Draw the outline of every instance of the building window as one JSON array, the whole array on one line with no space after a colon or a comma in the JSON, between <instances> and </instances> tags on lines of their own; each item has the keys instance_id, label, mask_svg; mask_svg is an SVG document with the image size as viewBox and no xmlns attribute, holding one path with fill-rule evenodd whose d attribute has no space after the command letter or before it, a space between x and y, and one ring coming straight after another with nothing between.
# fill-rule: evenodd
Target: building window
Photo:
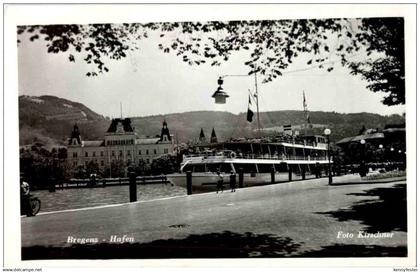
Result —
<instances>
[{"instance_id":1,"label":"building window","mask_svg":"<svg viewBox=\"0 0 420 272\"><path fill-rule=\"evenodd\" d=\"M164 150L164 154L167 154L168 153L168 149L166 147Z\"/></svg>"},{"instance_id":2,"label":"building window","mask_svg":"<svg viewBox=\"0 0 420 272\"><path fill-rule=\"evenodd\" d=\"M157 150L155 148L154 150L154 154L157 154Z\"/></svg>"},{"instance_id":3,"label":"building window","mask_svg":"<svg viewBox=\"0 0 420 272\"><path fill-rule=\"evenodd\" d=\"M131 156L131 151L129 150L127 150L127 155L130 156Z\"/></svg>"},{"instance_id":4,"label":"building window","mask_svg":"<svg viewBox=\"0 0 420 272\"><path fill-rule=\"evenodd\" d=\"M150 163L150 160L148 159L146 159L146 163Z\"/></svg>"},{"instance_id":5,"label":"building window","mask_svg":"<svg viewBox=\"0 0 420 272\"><path fill-rule=\"evenodd\" d=\"M100 153L101 158L102 157L104 156L104 152L102 150Z\"/></svg>"},{"instance_id":6,"label":"building window","mask_svg":"<svg viewBox=\"0 0 420 272\"><path fill-rule=\"evenodd\" d=\"M73 158L77 158L77 152L73 152Z\"/></svg>"},{"instance_id":7,"label":"building window","mask_svg":"<svg viewBox=\"0 0 420 272\"><path fill-rule=\"evenodd\" d=\"M122 157L123 155L123 151L121 149L119 152L119 156Z\"/></svg>"},{"instance_id":8,"label":"building window","mask_svg":"<svg viewBox=\"0 0 420 272\"><path fill-rule=\"evenodd\" d=\"M139 155L142 155L142 153L140 149L139 151Z\"/></svg>"},{"instance_id":9,"label":"building window","mask_svg":"<svg viewBox=\"0 0 420 272\"><path fill-rule=\"evenodd\" d=\"M104 162L105 161L101 160L101 166L104 166Z\"/></svg>"},{"instance_id":10,"label":"building window","mask_svg":"<svg viewBox=\"0 0 420 272\"><path fill-rule=\"evenodd\" d=\"M88 157L88 152L85 152L85 157Z\"/></svg>"},{"instance_id":11,"label":"building window","mask_svg":"<svg viewBox=\"0 0 420 272\"><path fill-rule=\"evenodd\" d=\"M73 164L74 167L78 166L77 165L77 161L74 161Z\"/></svg>"},{"instance_id":12,"label":"building window","mask_svg":"<svg viewBox=\"0 0 420 272\"><path fill-rule=\"evenodd\" d=\"M115 156L115 152L113 150L112 152L112 156L114 157Z\"/></svg>"},{"instance_id":13,"label":"building window","mask_svg":"<svg viewBox=\"0 0 420 272\"><path fill-rule=\"evenodd\" d=\"M92 157L96 157L96 152L92 152Z\"/></svg>"},{"instance_id":14,"label":"building window","mask_svg":"<svg viewBox=\"0 0 420 272\"><path fill-rule=\"evenodd\" d=\"M150 150L146 149L146 155L149 155L149 151Z\"/></svg>"}]
</instances>

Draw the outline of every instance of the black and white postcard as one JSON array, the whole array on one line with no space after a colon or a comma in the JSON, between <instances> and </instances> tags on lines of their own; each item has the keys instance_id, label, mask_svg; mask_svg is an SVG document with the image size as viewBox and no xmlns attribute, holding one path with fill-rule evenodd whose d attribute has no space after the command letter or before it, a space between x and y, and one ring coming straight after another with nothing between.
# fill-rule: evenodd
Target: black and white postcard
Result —
<instances>
[{"instance_id":1,"label":"black and white postcard","mask_svg":"<svg viewBox=\"0 0 420 272\"><path fill-rule=\"evenodd\" d=\"M252 267L269 263L273 266L367 266L406 267L415 266L416 238L416 115L415 71L416 6L407 4L298 4L294 5L272 4L191 4L63 5L5 5L5 64L4 115L5 131L4 230L6 266L77 266L79 261L90 266L112 266L114 261L124 261L124 266L137 265L192 266L239 263L252 259Z\"/></svg>"}]
</instances>

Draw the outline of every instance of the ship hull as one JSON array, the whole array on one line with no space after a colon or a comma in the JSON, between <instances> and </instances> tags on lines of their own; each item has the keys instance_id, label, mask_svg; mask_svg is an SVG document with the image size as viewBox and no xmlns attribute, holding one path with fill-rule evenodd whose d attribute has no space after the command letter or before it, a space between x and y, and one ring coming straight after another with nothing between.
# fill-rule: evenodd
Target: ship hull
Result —
<instances>
[{"instance_id":1,"label":"ship hull","mask_svg":"<svg viewBox=\"0 0 420 272\"><path fill-rule=\"evenodd\" d=\"M216 189L218 179L218 175L215 173L192 173L192 188L201 188ZM259 173L252 175L249 173L244 173L244 187L263 185L271 183L271 173ZM185 187L187 183L186 174L182 173L183 174L173 174L167 175L167 178L170 183L176 186ZM289 180L289 175L286 171L286 173L275 173L275 182L285 182ZM230 187L230 178L229 174L223 175L225 188ZM292 172L292 180L302 179L301 177ZM236 186L239 186L238 174L236 177Z\"/></svg>"}]
</instances>

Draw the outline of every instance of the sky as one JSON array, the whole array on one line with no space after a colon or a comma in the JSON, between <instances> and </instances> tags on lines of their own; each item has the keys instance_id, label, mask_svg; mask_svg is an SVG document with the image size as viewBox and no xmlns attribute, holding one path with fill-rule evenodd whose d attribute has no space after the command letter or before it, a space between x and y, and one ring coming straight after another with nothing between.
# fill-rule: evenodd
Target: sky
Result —
<instances>
[{"instance_id":1,"label":"sky","mask_svg":"<svg viewBox=\"0 0 420 272\"><path fill-rule=\"evenodd\" d=\"M223 89L230 95L226 104L215 104L211 96L218 86L216 81L220 75L239 75L248 73L248 69L243 63L248 60L249 52L240 51L233 55L230 60L217 67L208 65L190 66L173 53L167 54L158 49L159 40L153 36L140 42L140 51L131 52L126 59L115 61L106 61L110 71L97 77L86 77L86 72L90 71L88 65L76 55L76 63L68 62L68 54L47 54L46 45L43 41L30 42L26 39L19 39L22 41L18 48L18 59L19 95L39 96L44 95L53 95L82 103L99 114L111 117L120 117L120 102L123 116L143 116L205 110L229 111L233 113L246 112L248 104L248 90L254 91L254 77L225 77ZM359 77L350 75L348 70L337 64L331 73L317 68L307 70L306 59L302 57L292 64L282 76L269 83L262 84L262 78L258 78L259 105L260 111L303 110L302 92L305 92L309 111L333 111L341 113L371 112L383 115L402 114L405 110L405 106L385 106L380 102L384 94L371 92L366 87L367 83Z\"/></svg>"}]
</instances>

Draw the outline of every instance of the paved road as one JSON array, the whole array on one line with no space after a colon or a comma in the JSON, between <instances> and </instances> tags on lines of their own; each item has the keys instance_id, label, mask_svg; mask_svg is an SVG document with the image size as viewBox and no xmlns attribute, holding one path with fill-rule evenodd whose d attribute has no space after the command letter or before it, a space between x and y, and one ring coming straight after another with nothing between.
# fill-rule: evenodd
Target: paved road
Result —
<instances>
[{"instance_id":1,"label":"paved road","mask_svg":"<svg viewBox=\"0 0 420 272\"><path fill-rule=\"evenodd\" d=\"M289 237L295 242L304 244L299 250L318 250L323 246L337 244L352 244L394 246L406 246L407 232L394 230L392 238L381 238L359 239L356 234L367 227L362 221L348 220L341 221L324 213L352 207L361 201L378 200L379 196L363 194L365 191L377 188L389 188L406 182L377 183L329 186L326 178L311 180L240 189L233 193L226 191L220 194L212 193L183 196L167 199L133 203L100 208L40 214L35 217L22 217L21 223L22 231L22 247L39 245L48 246L70 246L67 242L68 236L79 238L98 238L99 242L108 241L112 235L133 237L136 243L145 243L161 239L181 239L193 234L219 233L226 231L237 233L271 234L281 237ZM338 231L354 233L356 237L347 239L337 239ZM341 177L341 182L345 182L350 177Z\"/></svg>"}]
</instances>

